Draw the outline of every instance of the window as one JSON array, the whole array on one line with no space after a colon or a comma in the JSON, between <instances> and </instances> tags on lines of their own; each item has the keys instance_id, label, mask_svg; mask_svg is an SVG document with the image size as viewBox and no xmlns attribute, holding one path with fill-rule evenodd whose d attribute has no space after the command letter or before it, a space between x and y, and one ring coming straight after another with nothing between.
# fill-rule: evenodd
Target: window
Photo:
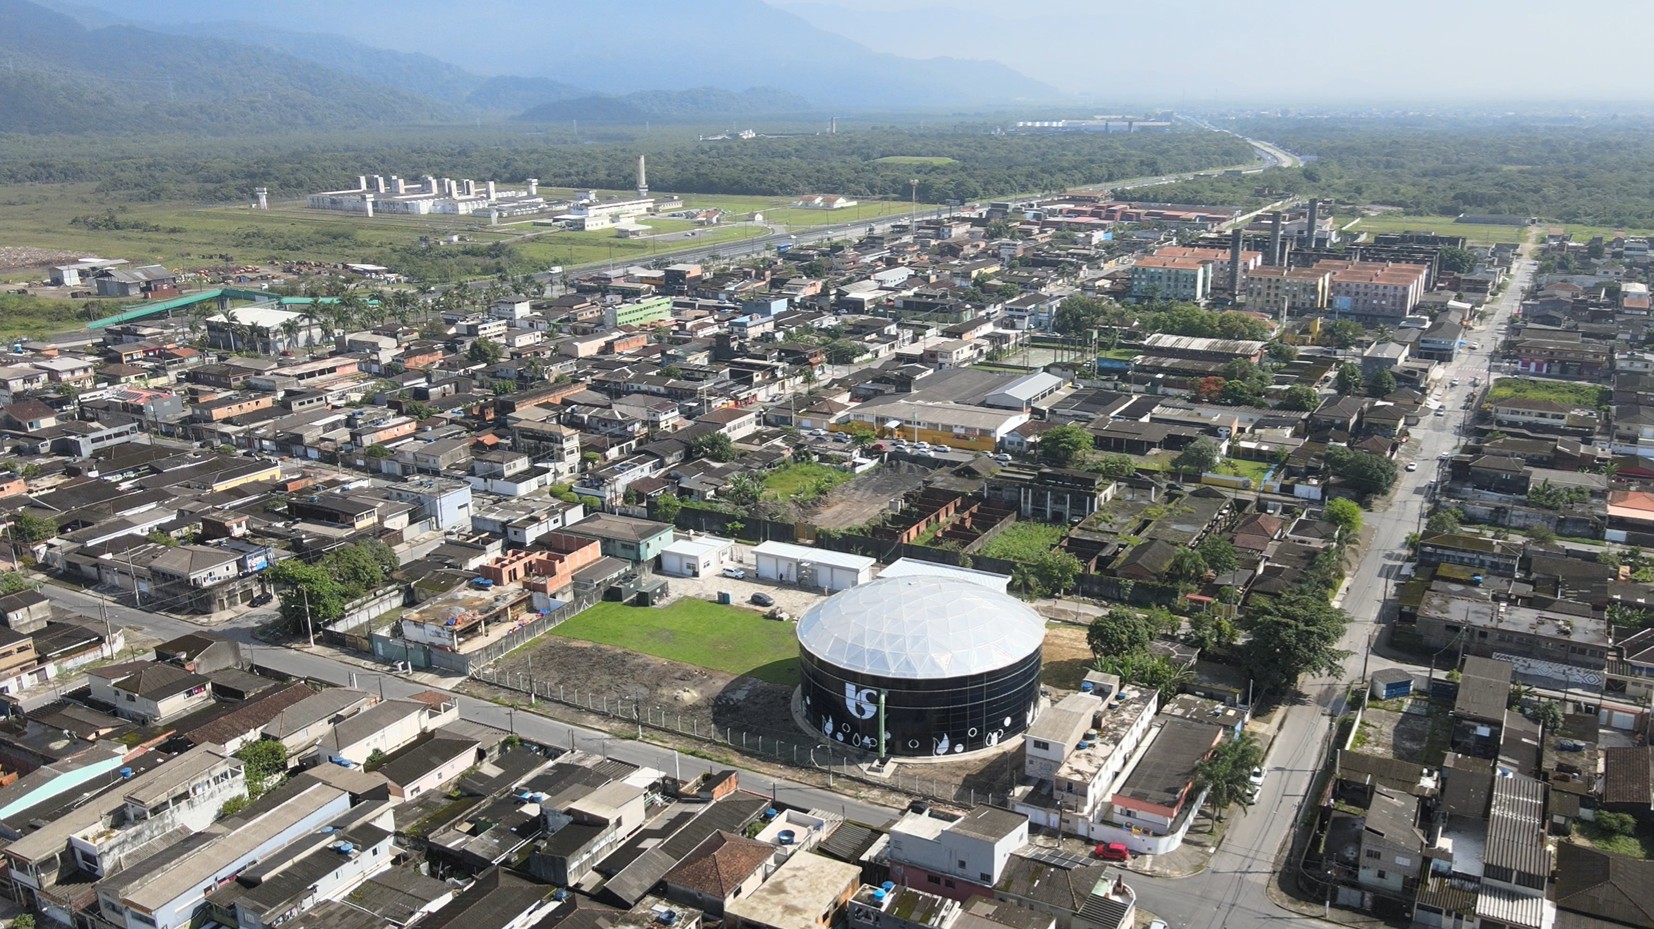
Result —
<instances>
[{"instance_id":1,"label":"window","mask_svg":"<svg viewBox=\"0 0 1654 929\"><path fill-rule=\"evenodd\" d=\"M960 859L962 860L958 860L958 868L962 870L968 867L967 861Z\"/></svg>"},{"instance_id":2,"label":"window","mask_svg":"<svg viewBox=\"0 0 1654 929\"><path fill-rule=\"evenodd\" d=\"M941 881L939 877L935 875L931 875L926 878L930 884L936 885L940 885Z\"/></svg>"},{"instance_id":3,"label":"window","mask_svg":"<svg viewBox=\"0 0 1654 929\"><path fill-rule=\"evenodd\" d=\"M1387 879L1387 872L1384 870L1378 870L1376 873L1376 877L1380 880Z\"/></svg>"},{"instance_id":4,"label":"window","mask_svg":"<svg viewBox=\"0 0 1654 929\"><path fill-rule=\"evenodd\" d=\"M1370 849L1363 854L1365 858L1376 860L1380 858L1381 856L1380 852L1376 850Z\"/></svg>"},{"instance_id":5,"label":"window","mask_svg":"<svg viewBox=\"0 0 1654 929\"><path fill-rule=\"evenodd\" d=\"M944 881L944 886L950 889L955 888L955 883L953 879L948 879Z\"/></svg>"}]
</instances>

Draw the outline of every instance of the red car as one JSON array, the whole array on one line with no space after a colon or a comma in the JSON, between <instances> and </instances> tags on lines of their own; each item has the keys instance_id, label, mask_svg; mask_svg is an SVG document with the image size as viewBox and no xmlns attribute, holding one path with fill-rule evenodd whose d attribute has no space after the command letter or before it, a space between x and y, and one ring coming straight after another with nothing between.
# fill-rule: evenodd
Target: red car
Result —
<instances>
[{"instance_id":1,"label":"red car","mask_svg":"<svg viewBox=\"0 0 1654 929\"><path fill-rule=\"evenodd\" d=\"M1099 843L1093 851L1096 858L1109 861L1127 861L1129 857L1128 848L1122 843Z\"/></svg>"}]
</instances>

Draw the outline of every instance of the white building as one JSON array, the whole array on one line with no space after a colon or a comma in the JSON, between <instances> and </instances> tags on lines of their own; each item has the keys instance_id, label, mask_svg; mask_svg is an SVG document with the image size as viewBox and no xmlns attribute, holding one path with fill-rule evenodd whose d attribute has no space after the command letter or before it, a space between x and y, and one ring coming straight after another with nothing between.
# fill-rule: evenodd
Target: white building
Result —
<instances>
[{"instance_id":1,"label":"white building","mask_svg":"<svg viewBox=\"0 0 1654 929\"><path fill-rule=\"evenodd\" d=\"M837 592L872 580L873 558L769 540L754 548L756 574L761 579Z\"/></svg>"},{"instance_id":2,"label":"white building","mask_svg":"<svg viewBox=\"0 0 1654 929\"><path fill-rule=\"evenodd\" d=\"M661 573L681 577L704 577L716 575L726 565L734 563L734 544L731 540L714 536L702 536L693 538L679 539L663 549L660 556L661 564Z\"/></svg>"}]
</instances>

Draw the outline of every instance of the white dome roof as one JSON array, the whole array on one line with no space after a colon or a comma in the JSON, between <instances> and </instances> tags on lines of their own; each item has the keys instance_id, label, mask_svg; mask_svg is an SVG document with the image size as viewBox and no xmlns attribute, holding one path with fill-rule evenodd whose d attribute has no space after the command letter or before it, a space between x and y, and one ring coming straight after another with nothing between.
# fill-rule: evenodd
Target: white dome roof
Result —
<instances>
[{"instance_id":1,"label":"white dome roof","mask_svg":"<svg viewBox=\"0 0 1654 929\"><path fill-rule=\"evenodd\" d=\"M1042 646L1046 627L1040 615L1018 599L969 582L943 577L909 576L880 579L845 590L805 611L796 630L802 648L814 656L849 671L896 678L937 679L992 672L1026 658Z\"/></svg>"}]
</instances>

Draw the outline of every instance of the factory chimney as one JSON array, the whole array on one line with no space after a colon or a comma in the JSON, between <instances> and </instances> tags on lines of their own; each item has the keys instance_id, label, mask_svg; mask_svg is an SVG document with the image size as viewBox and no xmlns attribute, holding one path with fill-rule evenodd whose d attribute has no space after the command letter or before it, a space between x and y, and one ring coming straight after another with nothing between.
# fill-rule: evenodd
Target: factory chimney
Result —
<instances>
[{"instance_id":1,"label":"factory chimney","mask_svg":"<svg viewBox=\"0 0 1654 929\"><path fill-rule=\"evenodd\" d=\"M1229 290L1233 302L1238 305L1242 300L1241 281L1243 242L1244 230L1237 226L1231 230L1230 239L1229 272Z\"/></svg>"},{"instance_id":2,"label":"factory chimney","mask_svg":"<svg viewBox=\"0 0 1654 929\"><path fill-rule=\"evenodd\" d=\"M1308 206L1306 235L1305 239L1306 247L1313 249L1318 247L1319 199L1311 199Z\"/></svg>"},{"instance_id":3,"label":"factory chimney","mask_svg":"<svg viewBox=\"0 0 1654 929\"><path fill-rule=\"evenodd\" d=\"M268 188L260 186L254 190L257 203L258 210L268 210Z\"/></svg>"},{"instance_id":4,"label":"factory chimney","mask_svg":"<svg viewBox=\"0 0 1654 929\"><path fill-rule=\"evenodd\" d=\"M486 182L486 196L489 201L493 201L497 199L496 189L496 182L491 180Z\"/></svg>"},{"instance_id":5,"label":"factory chimney","mask_svg":"<svg viewBox=\"0 0 1654 929\"><path fill-rule=\"evenodd\" d=\"M1270 219L1271 225L1268 260L1271 265L1279 266L1284 264L1284 256L1282 248L1283 213L1277 209L1271 213Z\"/></svg>"},{"instance_id":6,"label":"factory chimney","mask_svg":"<svg viewBox=\"0 0 1654 929\"><path fill-rule=\"evenodd\" d=\"M830 119L830 135L837 135L837 117L835 116Z\"/></svg>"},{"instance_id":7,"label":"factory chimney","mask_svg":"<svg viewBox=\"0 0 1654 929\"><path fill-rule=\"evenodd\" d=\"M649 189L646 174L646 156L641 154L638 156L637 177L637 195L640 200L648 197Z\"/></svg>"}]
</instances>

